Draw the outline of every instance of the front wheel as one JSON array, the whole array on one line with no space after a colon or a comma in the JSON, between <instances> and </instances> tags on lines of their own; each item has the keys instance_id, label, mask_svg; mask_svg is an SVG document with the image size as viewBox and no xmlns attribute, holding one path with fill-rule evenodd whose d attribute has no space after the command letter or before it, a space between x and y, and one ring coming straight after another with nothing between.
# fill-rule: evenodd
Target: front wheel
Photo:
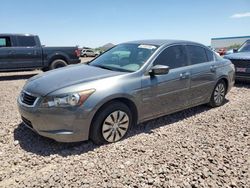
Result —
<instances>
[{"instance_id":1,"label":"front wheel","mask_svg":"<svg viewBox=\"0 0 250 188\"><path fill-rule=\"evenodd\" d=\"M213 91L212 95L210 99L209 105L212 107L218 107L222 105L223 105L224 101L225 101L226 89L226 85L225 81L221 80L216 84L216 85Z\"/></svg>"},{"instance_id":2,"label":"front wheel","mask_svg":"<svg viewBox=\"0 0 250 188\"><path fill-rule=\"evenodd\" d=\"M124 138L129 130L132 124L132 114L129 108L124 103L118 102L112 102L100 110L100 112L96 115L92 125L91 126L90 137L92 141L96 144L100 144L111 143L116 142Z\"/></svg>"}]
</instances>

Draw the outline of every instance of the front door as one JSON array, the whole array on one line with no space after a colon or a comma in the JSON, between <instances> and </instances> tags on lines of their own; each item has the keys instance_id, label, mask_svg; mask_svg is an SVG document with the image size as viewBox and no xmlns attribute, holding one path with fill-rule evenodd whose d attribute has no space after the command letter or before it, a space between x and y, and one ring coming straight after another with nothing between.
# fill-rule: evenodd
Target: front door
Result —
<instances>
[{"instance_id":1,"label":"front door","mask_svg":"<svg viewBox=\"0 0 250 188\"><path fill-rule=\"evenodd\" d=\"M2 36L1 38L0 36L0 69L6 69L4 70L8 69L12 69L16 67L15 63L10 60L13 58L13 51L14 47L13 49L11 42L10 37L6 37Z\"/></svg>"},{"instance_id":2,"label":"front door","mask_svg":"<svg viewBox=\"0 0 250 188\"><path fill-rule=\"evenodd\" d=\"M174 111L180 110L184 108L189 105L189 100L190 75L190 71L187 65L187 59L186 52L185 48L181 45L175 45L167 48L161 52L152 65L164 65L169 66L170 70L168 74L152 76L148 75L144 75L142 79L143 95L142 99L144 106L143 110L145 115L144 119L146 119L154 116L158 116L170 113Z\"/></svg>"}]
</instances>

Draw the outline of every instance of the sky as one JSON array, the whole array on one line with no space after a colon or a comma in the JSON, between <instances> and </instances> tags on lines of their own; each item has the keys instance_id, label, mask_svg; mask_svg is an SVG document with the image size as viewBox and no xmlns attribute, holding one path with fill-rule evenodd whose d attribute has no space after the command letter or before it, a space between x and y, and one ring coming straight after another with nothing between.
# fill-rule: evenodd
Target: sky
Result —
<instances>
[{"instance_id":1,"label":"sky","mask_svg":"<svg viewBox=\"0 0 250 188\"><path fill-rule=\"evenodd\" d=\"M1 0L0 9L0 33L27 33L39 35L42 43L47 46L73 46L77 45L81 46L98 47L108 43L116 44L132 40L147 39L176 39L196 41L210 46L211 38L217 37L246 36L250 36L250 0L149 0L50 0Z\"/></svg>"}]
</instances>

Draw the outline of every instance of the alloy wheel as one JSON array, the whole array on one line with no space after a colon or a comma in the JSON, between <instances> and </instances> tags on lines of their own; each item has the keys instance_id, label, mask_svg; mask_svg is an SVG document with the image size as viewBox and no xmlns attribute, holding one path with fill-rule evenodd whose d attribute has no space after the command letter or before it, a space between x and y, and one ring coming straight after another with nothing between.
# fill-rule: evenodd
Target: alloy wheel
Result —
<instances>
[{"instance_id":1,"label":"alloy wheel","mask_svg":"<svg viewBox=\"0 0 250 188\"><path fill-rule=\"evenodd\" d=\"M102 135L105 140L111 143L111 142L115 142L123 138L127 131L128 131L129 125L129 117L125 112L118 110L113 112L109 115L107 117L104 121L102 127Z\"/></svg>"},{"instance_id":2,"label":"alloy wheel","mask_svg":"<svg viewBox=\"0 0 250 188\"><path fill-rule=\"evenodd\" d=\"M221 104L223 102L225 95L225 87L223 83L219 83L216 87L214 93L214 100L217 105Z\"/></svg>"}]
</instances>

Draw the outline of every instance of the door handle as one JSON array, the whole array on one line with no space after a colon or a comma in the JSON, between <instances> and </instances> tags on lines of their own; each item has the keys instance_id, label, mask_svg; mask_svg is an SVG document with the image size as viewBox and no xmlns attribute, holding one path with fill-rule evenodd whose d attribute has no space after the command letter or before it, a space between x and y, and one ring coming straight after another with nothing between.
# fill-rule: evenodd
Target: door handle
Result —
<instances>
[{"instance_id":1,"label":"door handle","mask_svg":"<svg viewBox=\"0 0 250 188\"><path fill-rule=\"evenodd\" d=\"M190 77L190 73L188 72L184 72L186 73L181 73L180 75L180 79L186 79Z\"/></svg>"},{"instance_id":2,"label":"door handle","mask_svg":"<svg viewBox=\"0 0 250 188\"><path fill-rule=\"evenodd\" d=\"M210 67L211 72L216 72L217 66L213 65Z\"/></svg>"}]
</instances>

